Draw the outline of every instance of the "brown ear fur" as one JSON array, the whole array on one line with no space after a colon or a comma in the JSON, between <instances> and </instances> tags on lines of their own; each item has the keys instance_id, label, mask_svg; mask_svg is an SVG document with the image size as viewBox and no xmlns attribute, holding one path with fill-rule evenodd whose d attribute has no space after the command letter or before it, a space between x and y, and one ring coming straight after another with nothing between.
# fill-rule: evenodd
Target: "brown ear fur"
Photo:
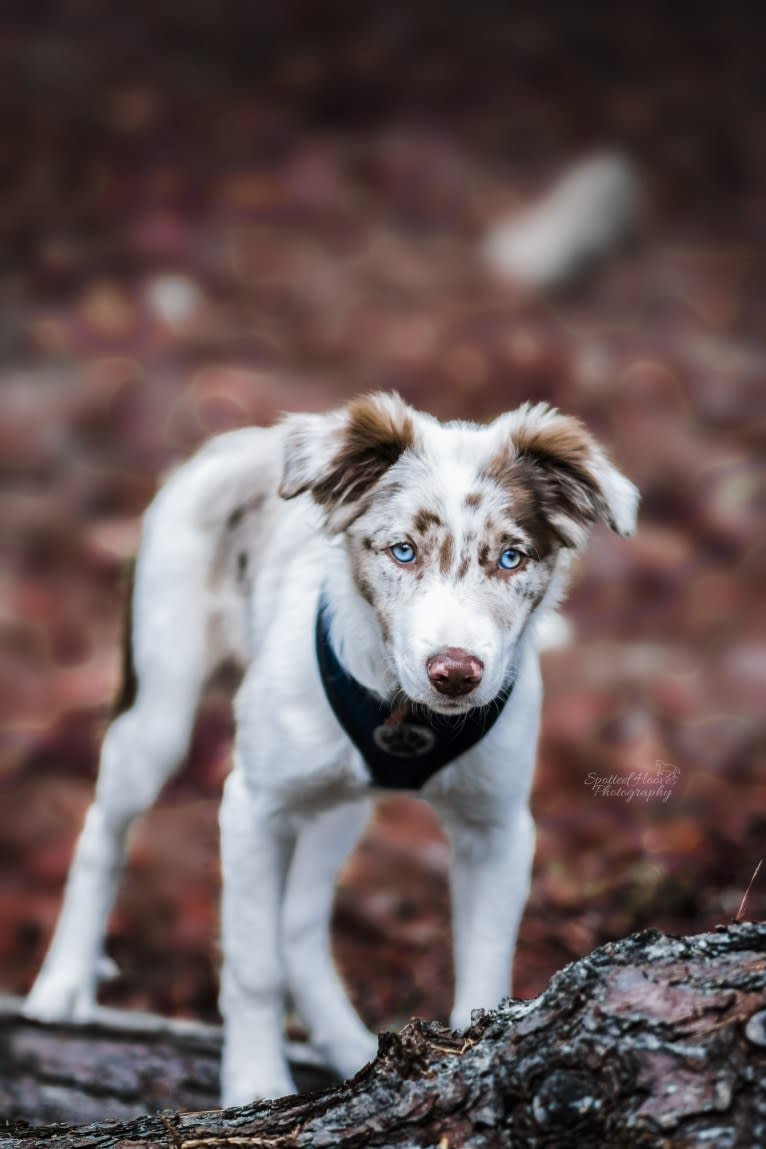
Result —
<instances>
[{"instance_id":1,"label":"brown ear fur","mask_svg":"<svg viewBox=\"0 0 766 1149\"><path fill-rule=\"evenodd\" d=\"M354 399L340 412L324 418L313 416L310 424L299 418L288 433L285 470L280 492L286 499L308 490L329 518L342 509L349 510L360 503L364 496L415 441L415 428L412 410L395 394L376 393ZM346 514L341 516L344 526L353 520Z\"/></svg>"},{"instance_id":2,"label":"brown ear fur","mask_svg":"<svg viewBox=\"0 0 766 1149\"><path fill-rule=\"evenodd\" d=\"M368 491L414 442L414 429L412 418L402 402L400 410L393 410L390 404L383 406L377 402L377 396L357 398L349 404L347 421L336 453L330 463L330 468L326 476L312 487L314 498L320 506L347 505L356 501Z\"/></svg>"},{"instance_id":3,"label":"brown ear fur","mask_svg":"<svg viewBox=\"0 0 766 1149\"><path fill-rule=\"evenodd\" d=\"M609 507L597 477L597 465L601 452L581 421L540 405L514 413L507 440L485 469L485 474L510 492L514 502L529 520L527 527L535 538L541 554L548 553L556 543L569 547L581 544L587 529L600 519L612 524Z\"/></svg>"}]
</instances>

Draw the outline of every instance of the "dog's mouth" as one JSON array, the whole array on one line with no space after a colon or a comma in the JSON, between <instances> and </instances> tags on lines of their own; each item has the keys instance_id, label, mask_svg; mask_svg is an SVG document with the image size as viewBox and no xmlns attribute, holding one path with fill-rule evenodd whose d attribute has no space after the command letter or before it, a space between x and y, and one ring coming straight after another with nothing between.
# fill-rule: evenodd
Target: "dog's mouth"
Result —
<instances>
[{"instance_id":1,"label":"dog's mouth","mask_svg":"<svg viewBox=\"0 0 766 1149\"><path fill-rule=\"evenodd\" d=\"M482 705L479 700L466 696L459 696L451 697L436 694L426 699L409 699L410 712L414 720L418 714L425 717L429 712L441 715L455 715L464 714Z\"/></svg>"},{"instance_id":2,"label":"dog's mouth","mask_svg":"<svg viewBox=\"0 0 766 1149\"><path fill-rule=\"evenodd\" d=\"M429 704L429 708L439 713L459 713L466 712L476 707L477 703L465 697L461 698L445 698L433 701Z\"/></svg>"},{"instance_id":3,"label":"dog's mouth","mask_svg":"<svg viewBox=\"0 0 766 1149\"><path fill-rule=\"evenodd\" d=\"M424 718L430 713L443 716L453 716L466 715L473 710L482 710L504 699L511 688L516 675L512 674L498 683L487 678L474 690L461 694L446 694L419 684L417 689L408 689L401 683L398 695L398 700L407 704L413 719L419 714Z\"/></svg>"}]
</instances>

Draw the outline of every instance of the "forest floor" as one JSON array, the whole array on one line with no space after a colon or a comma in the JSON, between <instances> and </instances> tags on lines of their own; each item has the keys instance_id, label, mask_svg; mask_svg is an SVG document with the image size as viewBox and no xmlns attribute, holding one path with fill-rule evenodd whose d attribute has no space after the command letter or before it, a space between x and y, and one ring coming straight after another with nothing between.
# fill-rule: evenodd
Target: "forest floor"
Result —
<instances>
[{"instance_id":1,"label":"forest floor","mask_svg":"<svg viewBox=\"0 0 766 1149\"><path fill-rule=\"evenodd\" d=\"M4 279L0 515L0 963L5 991L28 988L55 920L73 844L93 787L98 747L117 682L124 568L139 541L140 517L164 472L213 432L276 418L282 410L321 410L367 388L392 388L441 417L487 418L528 398L545 399L584 419L643 492L640 531L631 541L598 530L577 569L566 611L573 632L569 644L544 656L546 700L533 806L539 832L534 878L516 957L515 993L537 995L556 969L600 943L649 925L684 935L732 920L765 844L766 791L761 720L766 658L754 635L763 614L763 534L758 532L755 407L766 373L762 323L766 284L752 220L684 222L679 213L651 212L636 247L563 298L536 300L490 278L476 254L484 230L540 187L540 170L473 151L459 135L422 126L385 126L360 134L298 128L245 101L199 124L195 164L165 143L183 115L149 85L121 83L103 102L112 152L78 184L83 205L98 201L111 224L86 236L53 222ZM217 803L229 762L231 722L227 699L215 693L200 716L189 762L137 828L108 944L123 973L103 994L109 1003L207 1019L215 1018L219 890ZM360 1012L377 1027L414 1015L446 1017L451 989L446 843L425 805L396 796L382 802L366 837L342 874L334 922L336 956ZM764 917L766 880L752 890L747 916ZM623 794L606 796L592 779L624 778ZM664 770L664 795L648 794L649 777ZM247 160L221 161L245 137Z\"/></svg>"}]
</instances>

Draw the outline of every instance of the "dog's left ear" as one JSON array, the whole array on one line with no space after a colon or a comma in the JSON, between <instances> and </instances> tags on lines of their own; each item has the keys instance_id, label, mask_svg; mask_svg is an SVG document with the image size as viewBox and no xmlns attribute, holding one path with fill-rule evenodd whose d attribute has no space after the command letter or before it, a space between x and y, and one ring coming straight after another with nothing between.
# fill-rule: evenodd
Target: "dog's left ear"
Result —
<instances>
[{"instance_id":1,"label":"dog's left ear","mask_svg":"<svg viewBox=\"0 0 766 1149\"><path fill-rule=\"evenodd\" d=\"M397 394L382 392L356 398L344 407L326 415L288 415L284 421L283 471L279 489L280 496L288 500L308 490L325 515L326 525L334 532L343 531L364 509L368 495L383 476L416 442L415 413Z\"/></svg>"},{"instance_id":2,"label":"dog's left ear","mask_svg":"<svg viewBox=\"0 0 766 1149\"><path fill-rule=\"evenodd\" d=\"M578 419L563 415L545 403L527 404L497 419L491 426L498 437L498 447L486 471L491 477L506 483L511 475L523 471L537 494L544 514L564 545L578 547L585 539L589 527L600 520L621 536L629 536L635 529L640 495L636 487L612 464L603 450Z\"/></svg>"}]
</instances>

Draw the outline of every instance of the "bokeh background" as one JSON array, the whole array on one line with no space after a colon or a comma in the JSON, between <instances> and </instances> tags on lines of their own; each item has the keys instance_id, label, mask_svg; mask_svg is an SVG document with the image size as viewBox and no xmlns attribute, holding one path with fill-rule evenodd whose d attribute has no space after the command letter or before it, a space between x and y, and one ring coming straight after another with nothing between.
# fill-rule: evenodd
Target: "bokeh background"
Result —
<instances>
[{"instance_id":1,"label":"bokeh background","mask_svg":"<svg viewBox=\"0 0 766 1149\"><path fill-rule=\"evenodd\" d=\"M92 791L99 742L117 683L125 563L136 549L141 515L164 472L212 433L297 410L321 410L367 388L391 388L442 417L488 418L531 397L582 416L644 493L640 533L626 542L599 528L577 572L567 610L572 639L544 657L547 696L534 804L539 830L535 875L516 960L516 993L534 995L560 966L602 942L648 926L689 933L732 920L765 844L766 810L762 716L766 682L763 622L764 543L758 520L758 409L766 374L766 162L761 32L754 6L640 4L372 3L60 0L32 5L6 0L0 20L0 285L0 962L3 990L28 988L53 926L75 837ZM216 807L229 760L231 721L226 695L215 692L204 706L188 764L137 829L108 947L123 973L102 995L111 1003L213 1019L216 1015L218 861ZM336 954L358 1007L373 1025L448 1013L451 985L445 843L425 806L401 797L387 800L343 876L335 919ZM564 293L535 297L491 276L477 254L486 229L532 200L573 160L600 146L620 146L641 172L647 204L634 246ZM679 770L668 801L599 797L586 777L655 770L658 760ZM760 918L766 908L766 878L755 880L745 915Z\"/></svg>"}]
</instances>

